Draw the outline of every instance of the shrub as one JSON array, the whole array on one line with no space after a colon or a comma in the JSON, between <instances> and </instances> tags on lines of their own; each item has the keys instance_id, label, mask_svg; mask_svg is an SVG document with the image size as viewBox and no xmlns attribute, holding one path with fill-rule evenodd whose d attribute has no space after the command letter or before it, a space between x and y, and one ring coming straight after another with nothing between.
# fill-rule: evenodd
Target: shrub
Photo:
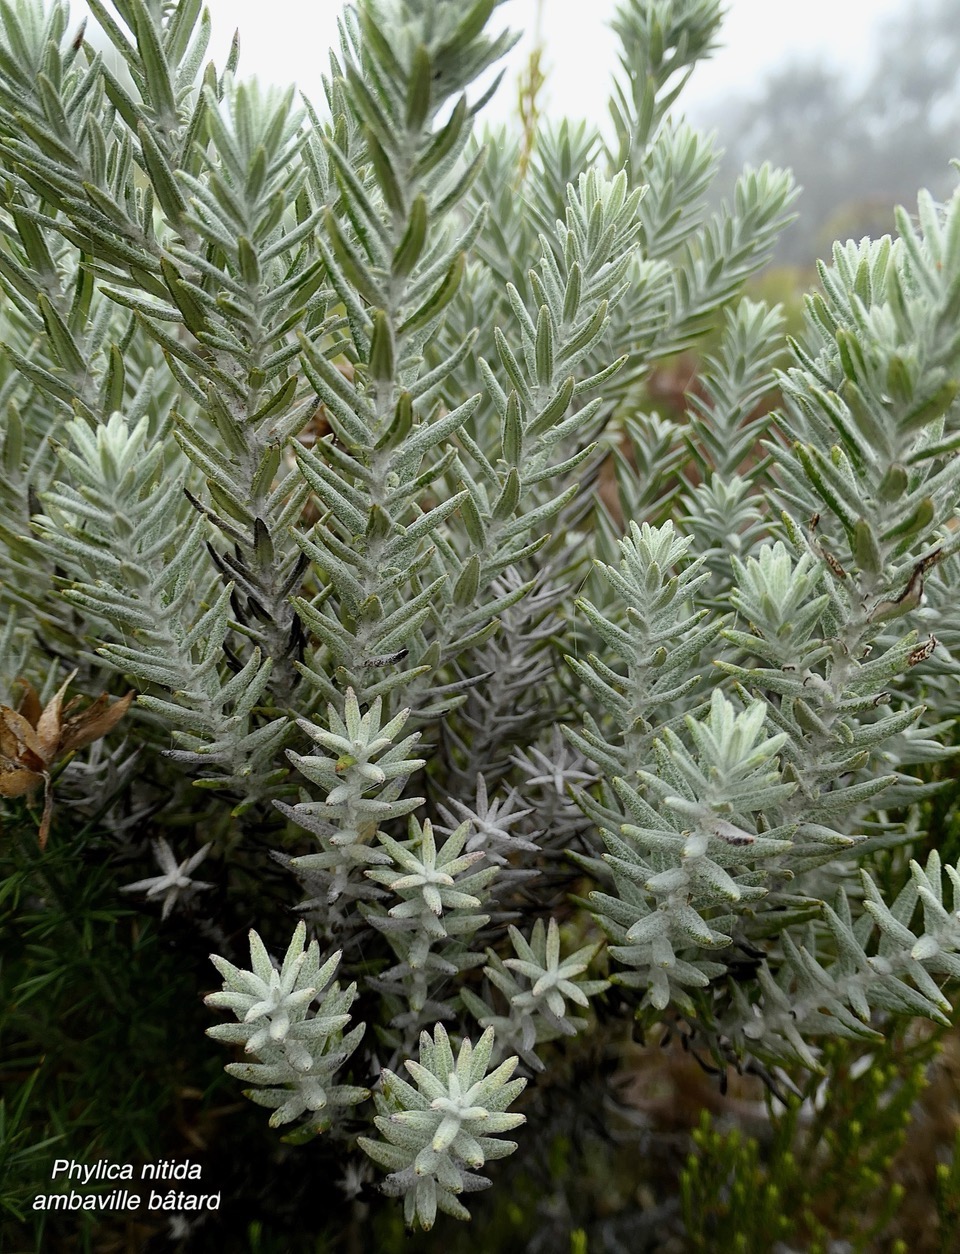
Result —
<instances>
[{"instance_id":1,"label":"shrub","mask_svg":"<svg viewBox=\"0 0 960 1254\"><path fill-rule=\"evenodd\" d=\"M235 1048L227 1069L313 1163L347 1162L346 1196L360 1197L376 1163L410 1223L430 1228L438 1208L468 1218L463 1196L490 1183L476 1171L517 1148L499 1135L538 1113L536 1088L628 1033L665 1025L708 1066L754 1073L781 1097L822 1067L831 1041L879 1042L896 1015L949 1022L945 985L960 973L960 872L927 839L925 825L957 736L960 198L899 215L897 237L836 246L797 340L784 344L781 314L744 292L790 218L795 189L783 170L744 170L731 205L707 210L716 151L671 111L691 68L714 47L720 0L622 0L611 141L575 123L540 128L532 153L507 131L473 137L492 69L511 45L491 0L362 0L345 12L319 106L259 88L204 63L209 23L198 1L90 3L123 62L123 77L68 28L66 6L5 5L0 70L3 488L0 498L1 787L20 841L5 891L51 944L20 956L47 972L76 934L91 991L141 936L177 938L168 996L195 1027ZM50 975L14 977L13 1018L22 1062L55 1110L48 1017L25 1023L23 1005L55 998ZM702 357L683 423L651 411L645 378L683 349ZM76 869L62 851L96 866L99 903L77 932ZM211 945L225 986L205 999L238 1019L214 1024L196 1006L213 977L194 960ZM102 1124L47 1114L51 1135L105 1137ZM117 692L69 720L64 671L76 693ZM41 786L47 799L39 847L25 835ZM230 1090L197 1060L209 1098Z\"/></svg>"}]
</instances>

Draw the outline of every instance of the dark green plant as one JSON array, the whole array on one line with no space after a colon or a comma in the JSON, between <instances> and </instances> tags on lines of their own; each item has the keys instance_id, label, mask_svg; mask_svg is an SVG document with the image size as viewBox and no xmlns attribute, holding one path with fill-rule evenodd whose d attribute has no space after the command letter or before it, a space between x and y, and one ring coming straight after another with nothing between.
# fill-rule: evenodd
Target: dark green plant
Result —
<instances>
[{"instance_id":1,"label":"dark green plant","mask_svg":"<svg viewBox=\"0 0 960 1254\"><path fill-rule=\"evenodd\" d=\"M726 1254L776 1248L778 1241L818 1254L826 1254L839 1240L855 1251L891 1250L891 1254L905 1254L907 1243L894 1235L895 1221L904 1196L904 1186L892 1179L894 1162L906 1142L912 1109L924 1088L926 1071L936 1051L935 1035L912 1044L895 1032L875 1050L865 1054L857 1045L833 1043L825 1052L823 1077L812 1077L785 1106L774 1107L762 1141L737 1129L721 1132L706 1113L693 1138L694 1146L680 1179L683 1218L691 1249Z\"/></svg>"}]
</instances>

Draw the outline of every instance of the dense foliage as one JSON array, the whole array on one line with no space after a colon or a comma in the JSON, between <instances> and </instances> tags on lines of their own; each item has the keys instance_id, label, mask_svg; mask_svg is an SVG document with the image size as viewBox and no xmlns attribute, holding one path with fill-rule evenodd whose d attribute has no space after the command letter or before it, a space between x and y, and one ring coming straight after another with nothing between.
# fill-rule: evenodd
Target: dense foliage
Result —
<instances>
[{"instance_id":1,"label":"dense foliage","mask_svg":"<svg viewBox=\"0 0 960 1254\"><path fill-rule=\"evenodd\" d=\"M839 245L808 302L803 335L785 344L782 315L744 291L791 218L791 176L766 166L743 171L730 204L707 208L719 157L674 104L695 62L715 46L719 0L622 0L615 26L621 43L609 141L581 126L541 127L533 145L475 123L512 37L497 26L497 0L361 0L345 14L318 106L204 66L209 23L197 0L90 3L125 67L116 75L69 23L61 0L42 11L32 0L0 7L0 793L10 800L4 821L3 921L16 931L4 980L10 1072L21 1082L7 1113L6 1157L24 1174L1 1201L21 1243L95 1240L88 1216L48 1219L30 1209L53 1156L202 1157L206 1180L220 1179L223 1210L214 1215L104 1220L132 1249L154 1236L227 1249L390 1248L402 1219L380 1193L403 1198L403 1219L469 1218L466 1195L485 1189L487 1163L518 1151L513 1207L470 1200L488 1248L617 1248L616 1222L635 1242L701 1241L699 1248L745 1249L723 1199L766 1198L755 1208L756 1241L784 1236L769 1199L792 1191L792 1231L826 1240L788 1147L815 1099L852 1107L872 1146L847 1203L865 1205L890 1165L960 975L960 850L950 763L957 749L960 532L960 197L900 213L896 236ZM701 1127L689 1164L624 1096L622 1074L651 1032L678 1044L726 1082L754 1075L778 1114L759 1143ZM687 349L700 357L682 415L651 406L652 370ZM648 1166L625 1191L616 1138L638 1140ZM957 1197L956 1170L941 1173L945 1235ZM899 1077L889 1043L922 1059ZM859 1103L843 1077L873 1068Z\"/></svg>"}]
</instances>

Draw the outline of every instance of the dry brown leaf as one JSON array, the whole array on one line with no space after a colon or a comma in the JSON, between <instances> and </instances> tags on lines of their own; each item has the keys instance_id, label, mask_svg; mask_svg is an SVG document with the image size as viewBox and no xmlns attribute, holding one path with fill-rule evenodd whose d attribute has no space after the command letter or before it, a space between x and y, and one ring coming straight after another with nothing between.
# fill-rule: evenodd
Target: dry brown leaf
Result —
<instances>
[{"instance_id":1,"label":"dry brown leaf","mask_svg":"<svg viewBox=\"0 0 960 1254\"><path fill-rule=\"evenodd\" d=\"M34 790L43 782L43 774L32 771L28 768L6 758L0 758L0 796L7 797L15 797L25 795Z\"/></svg>"},{"instance_id":2,"label":"dry brown leaf","mask_svg":"<svg viewBox=\"0 0 960 1254\"><path fill-rule=\"evenodd\" d=\"M5 721L0 716L0 758L14 760L18 758L21 746L17 737L6 725Z\"/></svg>"},{"instance_id":3,"label":"dry brown leaf","mask_svg":"<svg viewBox=\"0 0 960 1254\"><path fill-rule=\"evenodd\" d=\"M45 762L50 763L56 755L60 745L62 725L62 703L67 688L78 673L75 669L46 705L36 723L37 738L41 746L41 752Z\"/></svg>"},{"instance_id":4,"label":"dry brown leaf","mask_svg":"<svg viewBox=\"0 0 960 1254\"><path fill-rule=\"evenodd\" d=\"M13 756L18 760L22 761L27 754L32 754L39 764L43 764L46 760L34 727L20 714L6 706L0 706L0 720L5 726L7 730L14 738L16 746L14 754L9 754L5 756Z\"/></svg>"},{"instance_id":5,"label":"dry brown leaf","mask_svg":"<svg viewBox=\"0 0 960 1254\"><path fill-rule=\"evenodd\" d=\"M44 803L39 832L40 849L46 846L52 818L53 798L51 771L58 759L108 734L128 710L134 696L133 690L112 704L107 694L101 694L83 711L66 717L77 705L79 698L74 698L64 707L63 701L68 687L77 674L75 669L42 709L39 697L32 684L25 680L18 681L25 691L18 710L0 705L0 797L25 796L44 784Z\"/></svg>"},{"instance_id":6,"label":"dry brown leaf","mask_svg":"<svg viewBox=\"0 0 960 1254\"><path fill-rule=\"evenodd\" d=\"M16 682L25 690L17 710L35 727L42 713L42 708L39 696L32 684L27 680L21 679Z\"/></svg>"},{"instance_id":7,"label":"dry brown leaf","mask_svg":"<svg viewBox=\"0 0 960 1254\"><path fill-rule=\"evenodd\" d=\"M61 752L68 752L82 747L108 734L126 713L134 697L134 691L130 692L110 705L108 694L102 694L82 713L66 720L64 724L61 739Z\"/></svg>"},{"instance_id":8,"label":"dry brown leaf","mask_svg":"<svg viewBox=\"0 0 960 1254\"><path fill-rule=\"evenodd\" d=\"M53 794L52 783L49 773L44 774L44 803L40 825L38 831L38 843L41 850L45 849L48 838L52 820L53 806Z\"/></svg>"}]
</instances>

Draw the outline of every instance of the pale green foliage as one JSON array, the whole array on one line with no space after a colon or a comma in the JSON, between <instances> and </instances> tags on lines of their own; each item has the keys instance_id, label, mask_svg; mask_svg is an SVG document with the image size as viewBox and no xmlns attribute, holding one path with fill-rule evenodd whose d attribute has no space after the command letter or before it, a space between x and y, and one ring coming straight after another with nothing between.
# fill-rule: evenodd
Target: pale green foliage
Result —
<instances>
[{"instance_id":1,"label":"pale green foliage","mask_svg":"<svg viewBox=\"0 0 960 1254\"><path fill-rule=\"evenodd\" d=\"M409 756L420 737L417 733L395 740L410 715L406 709L382 725L382 702L379 697L362 717L353 689L347 689L343 718L332 705L328 707L329 731L300 719L300 726L324 753L307 756L289 752L290 759L305 778L323 788L327 796L324 802L302 801L292 808L277 803L296 822L319 837L322 851L295 859L293 865L304 872L322 871L329 882L328 900L333 901L347 888L350 867L386 860L370 843L379 823L404 815L422 803L421 797L399 799L409 775L424 765L424 760Z\"/></svg>"},{"instance_id":2,"label":"pale green foliage","mask_svg":"<svg viewBox=\"0 0 960 1254\"><path fill-rule=\"evenodd\" d=\"M535 1044L573 1035L586 1026L586 1020L574 1014L567 1002L586 1010L590 998L608 987L608 981L580 979L599 950L600 944L586 946L561 959L559 926L552 917L546 929L542 919L535 923L529 942L511 925L509 933L516 957L503 960L492 950L488 950L489 965L483 969L491 983L509 1000L509 1012L504 1016L495 1014L483 1000L466 988L461 995L465 1006L484 1028L493 1028L498 1049L516 1051L527 1065L540 1072L545 1066L535 1053Z\"/></svg>"},{"instance_id":3,"label":"pale green foliage","mask_svg":"<svg viewBox=\"0 0 960 1254\"><path fill-rule=\"evenodd\" d=\"M272 1127L291 1122L308 1111L313 1130L327 1128L335 1108L354 1105L370 1096L365 1088L331 1083L334 1074L359 1045L366 1026L362 1023L344 1036L343 1030L350 1021L349 1009L356 997L356 984L341 990L334 978L341 955L337 952L321 965L317 941L305 947L306 928L302 921L296 928L280 969L275 968L257 932L249 931L251 970L240 969L220 957L211 958L224 980L223 991L207 995L206 1004L234 1011L239 1023L210 1027L207 1034L221 1041L240 1045L259 1061L252 1063L229 1063L227 1072L258 1087L246 1092L257 1104L273 1109L270 1121ZM320 1004L310 1013L310 1007L316 999Z\"/></svg>"},{"instance_id":4,"label":"pale green foliage","mask_svg":"<svg viewBox=\"0 0 960 1254\"><path fill-rule=\"evenodd\" d=\"M365 874L378 881L403 898L403 902L389 911L391 918L412 920L417 927L439 938L449 934L450 912L458 909L479 907L481 901L455 885L455 878L483 857L482 852L462 854L469 828L465 824L450 836L438 852L429 820L422 830L411 829L411 841L405 846L381 832L380 841L397 868L375 868ZM395 869L403 872L399 877Z\"/></svg>"},{"instance_id":5,"label":"pale green foliage","mask_svg":"<svg viewBox=\"0 0 960 1254\"><path fill-rule=\"evenodd\" d=\"M765 999L762 1018L739 996L742 1039L776 1057L794 1056L807 1066L816 1069L816 1059L806 1040L814 1034L876 1038L879 1034L870 1027L872 1009L923 1016L947 1025L951 1007L934 976L956 978L960 972L960 934L956 915L944 906L941 862L935 850L929 855L926 870L914 861L910 863L911 878L891 906L887 908L869 874L862 872L865 911L854 922L847 897L839 894L835 909L825 908L826 924L836 946L836 957L825 964L816 959L814 934L808 934L808 946L798 945L785 935L786 965L777 981L765 967L758 972ZM956 905L960 899L960 871L946 866ZM922 908L922 930L917 934L909 927L919 904Z\"/></svg>"},{"instance_id":6,"label":"pale green foliage","mask_svg":"<svg viewBox=\"0 0 960 1254\"><path fill-rule=\"evenodd\" d=\"M910 803L909 762L934 758L938 747L919 730L912 675L938 647L933 635L922 641L903 624L958 543L953 527L959 479L952 430L954 391L937 362L956 359L955 331L943 321L957 278L944 274L960 215L960 199L939 210L922 204L923 235L904 220L904 241L836 250L834 271L823 269L825 296L810 299L810 327L817 355L796 347L799 362L784 379L789 413L777 419L794 441L790 457L776 439L767 444L778 465L770 483L791 509L802 510L806 528L786 512L766 526L779 539L733 559L734 585L718 600L738 613L736 625L711 618L730 648L715 663L736 681L742 715L714 690L709 725L686 717L686 737L661 713L651 768L624 756L616 738L589 723L575 741L609 774L620 805L589 806L602 826L617 895L595 894L617 958L632 969L618 977L646 988L652 1006L680 1005L721 1059L729 1041L773 1062L792 1057L815 1066L809 1038L820 1033L869 1033L874 1009L939 1015L941 995L920 960L926 943L908 930L919 898L909 893L899 901L908 959L893 960L890 927L877 933L880 906L869 893L864 904L842 851L866 844L865 821L871 805ZM624 733L639 728L622 691L625 677L601 660L572 664ZM634 646L615 604L588 611L609 655L630 659ZM613 583L626 612L657 626L654 578ZM737 951L755 969L756 993L751 996L742 977L722 988L725 965ZM685 625L677 624L673 650L663 647L661 665L686 663ZM841 912L824 906L842 883ZM748 719L752 735L739 739L733 728ZM699 1004L685 989L704 989Z\"/></svg>"},{"instance_id":7,"label":"pale green foliage","mask_svg":"<svg viewBox=\"0 0 960 1254\"><path fill-rule=\"evenodd\" d=\"M417 1088L386 1069L382 1074L382 1092L377 1095L378 1116L374 1121L384 1141L360 1137L360 1144L372 1159L390 1172L383 1187L389 1193L403 1196L407 1222L431 1229L438 1209L466 1220L470 1214L457 1195L486 1187L491 1181L474 1173L488 1160L505 1157L516 1149L516 1144L497 1135L521 1125L526 1117L506 1110L527 1084L524 1079L510 1080L518 1060L512 1057L487 1073L495 1036L489 1028L475 1045L464 1039L455 1058L444 1027L437 1023L432 1039L425 1031L420 1037L420 1061L404 1063Z\"/></svg>"},{"instance_id":8,"label":"pale green foliage","mask_svg":"<svg viewBox=\"0 0 960 1254\"><path fill-rule=\"evenodd\" d=\"M618 543L622 555L619 569L600 564L602 576L625 608L619 623L584 597L577 603L610 653L614 654L624 670L620 674L593 653L583 662L569 656L567 662L615 721L619 735L612 741L591 718L583 734L567 733L580 750L615 772L637 770L649 752L651 727L668 724L682 707L681 703L701 682L695 663L722 629L721 618L705 625L706 609L692 611L691 599L707 578L700 570L703 559L696 559L674 573L690 547L690 539L678 534L670 521L658 529L631 521L630 534Z\"/></svg>"},{"instance_id":9,"label":"pale green foliage","mask_svg":"<svg viewBox=\"0 0 960 1254\"><path fill-rule=\"evenodd\" d=\"M438 849L431 821L420 824L411 815L408 841L400 843L381 831L379 845L391 863L366 871L367 877L384 886L387 892L375 906L362 908L365 920L386 936L398 962L372 982L389 1003L393 997L404 1010L393 1015L391 1025L406 1029L405 1041L414 1041L420 1023L427 1017L453 1017L451 1003L430 999L430 987L483 961L481 956L468 948L472 936L490 921L489 915L480 912L491 883L498 873L496 866L471 869L485 858L482 851L463 853L470 827L462 823ZM392 898L400 898L396 905L384 906Z\"/></svg>"},{"instance_id":10,"label":"pale green foliage","mask_svg":"<svg viewBox=\"0 0 960 1254\"><path fill-rule=\"evenodd\" d=\"M725 310L724 330L718 351L704 358L700 375L704 396L690 395L688 442L696 457L700 445L704 450L699 455L709 481L718 475L723 481L732 478L750 456L769 422L769 415L754 412L769 390L770 371L782 355L783 316L779 308L773 309L745 298L736 307Z\"/></svg>"},{"instance_id":11,"label":"pale green foliage","mask_svg":"<svg viewBox=\"0 0 960 1254\"><path fill-rule=\"evenodd\" d=\"M251 728L251 715L269 681L273 661L255 647L238 673L223 681L216 665L229 627L230 584L205 611L196 604L196 584L202 563L201 535L191 523L189 506L183 496L182 467L165 464L162 444L152 443L146 414L132 427L117 411L94 432L80 419L65 425L73 448L62 450L62 463L72 471L72 483L60 483L42 496L45 514L36 516L34 524L74 578L64 597L123 640L100 647L100 654L118 669L131 671L176 695L176 702L143 694L140 702L176 727L181 749L170 752L217 774L203 776L206 787L240 786L248 796L237 812L249 807L278 778L273 758L287 728L281 719ZM148 371L132 409L134 418L147 403L153 375ZM196 619L185 631L187 615Z\"/></svg>"},{"instance_id":12,"label":"pale green foliage","mask_svg":"<svg viewBox=\"0 0 960 1254\"><path fill-rule=\"evenodd\" d=\"M193 879L192 873L204 859L210 848L209 843L189 857L178 863L169 843L162 839L155 843L154 852L155 858L163 874L121 886L121 892L144 892L148 899L158 897L163 899L161 918L165 919L178 902L189 898L198 891L215 887L212 883Z\"/></svg>"},{"instance_id":13,"label":"pale green foliage","mask_svg":"<svg viewBox=\"0 0 960 1254\"><path fill-rule=\"evenodd\" d=\"M678 985L706 988L710 980L725 974L723 964L693 956L693 949L726 950L732 945L736 913L754 914L756 902L767 895L765 863L790 849L791 828L776 828L771 835L757 833L756 813L770 810L794 791L793 785L779 783L777 753L787 738L782 734L764 739L764 707L759 701L738 714L719 690L715 690L706 720L687 719L687 731L697 751L691 754L677 735L667 729L653 747L657 773L639 772L653 805L621 779L616 787L632 821L622 827L622 835L604 837L619 897L593 894L616 945L610 952L630 970L616 977L635 986L648 987L652 1004L663 1010L671 999L692 1014L693 1004Z\"/></svg>"},{"instance_id":14,"label":"pale green foliage","mask_svg":"<svg viewBox=\"0 0 960 1254\"><path fill-rule=\"evenodd\" d=\"M437 1208L462 1217L475 1169L514 1146L495 1135L522 1122L505 1112L524 1080L509 1081L516 1058L486 1075L494 1051L515 1050L528 1070L548 1067L559 1040L591 1030L590 999L605 998L589 909L610 941L605 1014L638 1020L641 1030L678 1016L693 1044L723 1066L819 1066L818 1037L872 1034L894 1012L941 1018L951 1004L939 983L960 975L955 918L942 889L958 872L918 853L925 771L953 752L960 642L960 194L942 206L922 195L917 220L901 215L898 239L837 246L797 343L783 344L781 313L744 293L745 283L769 256L793 209L789 174L744 170L730 202L714 212L706 199L718 162L712 141L686 125L674 108L694 63L716 46L718 0L622 0L611 138L562 122L539 134L526 174L504 133L485 146L472 134L486 91L476 77L496 65L514 37L498 28L496 0L359 0L346 8L324 83L325 108L236 80L236 47L226 67L204 66L209 29L198 0L91 4L128 72L121 83L94 51L68 34L65 5L4 7L0 34L0 688L19 702L18 677L51 695L62 659L100 692L109 678L138 690L134 715L147 776L180 815L198 806L193 785L227 794L203 811L228 890L221 896L191 879L199 855L161 851L164 875L136 881L164 909L278 911L262 844L302 880L302 919L279 970L251 932L251 972L215 959L226 983L210 1000L239 1021L210 1032L257 1060L230 1064L274 1123L354 1137L346 1108L367 1090L334 1081L382 1075L377 1125L384 1139L360 1141L404 1198L408 1221L432 1224ZM683 414L658 413L651 371L681 348L701 350L700 382ZM112 757L68 764L66 780L89 804L104 780L137 789ZM560 954L570 855L590 878ZM364 1022L342 1035L358 993L332 982L339 961L365 980ZM130 836L139 808L135 796L112 830ZM596 491L612 459L617 501ZM415 1088L387 1068L407 1062Z\"/></svg>"}]
</instances>

